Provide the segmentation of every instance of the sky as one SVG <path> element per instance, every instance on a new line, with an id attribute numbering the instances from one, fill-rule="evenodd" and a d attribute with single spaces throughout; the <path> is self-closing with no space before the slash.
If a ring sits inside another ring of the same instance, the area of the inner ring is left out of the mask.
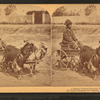
<path id="1" fill-rule="evenodd" d="M 25 15 L 27 11 L 41 10 L 47 10 L 37 6 L 33 6 L 32 4 L 15 4 L 17 8 L 16 13 L 17 11 L 17 14 L 21 15 Z M 65 6 L 66 10 L 74 10 L 75 9 L 79 11 L 81 9 L 87 8 L 86 7 L 90 4 L 66 4 Z M 2 9 L 2 13 L 4 13 L 4 9 L 10 4 L 0 4 L 0 9 Z M 100 4 L 96 4 L 96 8 L 98 9 L 96 11 L 99 15 L 100 13 Z M 55 8 L 55 10 L 56 10 L 56 9 Z"/>
<path id="2" fill-rule="evenodd" d="M 16 9 L 17 14 L 21 15 L 25 15 L 27 11 L 33 11 L 38 10 L 36 11 L 41 10 L 46 10 L 40 7 L 30 5 L 22 4 L 17 4 L 19 5 L 15 4 L 17 9 L 17 11 Z M 2 9 L 2 14 L 4 11 L 4 9 L 10 4 L 5 4 L 3 5 L 4 4 L 0 5 L 0 9 Z"/>
<path id="3" fill-rule="evenodd" d="M 89 4 L 71 4 L 64 6 L 66 9 L 71 10 L 76 9 L 77 10 L 86 8 L 88 5 L 91 5 Z M 100 4 L 93 4 L 96 5 L 97 10 L 99 11 L 100 9 Z"/>
<path id="4" fill-rule="evenodd" d="M 77 12 L 78 11 L 81 9 L 83 11 L 84 11 L 85 8 L 89 5 L 91 4 L 68 4 L 65 6 L 63 7 L 67 10 L 65 11 L 71 11 L 72 9 L 72 12 L 75 8 Z M 100 4 L 93 4 L 96 5 L 96 11 L 94 11 L 98 14 L 96 15 L 100 15 Z M 83 12 L 82 12 L 82 13 L 83 13 Z"/>

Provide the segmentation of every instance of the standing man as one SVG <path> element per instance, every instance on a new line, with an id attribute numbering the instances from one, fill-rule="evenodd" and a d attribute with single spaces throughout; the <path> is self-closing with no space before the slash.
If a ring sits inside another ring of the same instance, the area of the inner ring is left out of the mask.
<path id="1" fill-rule="evenodd" d="M 67 46 L 71 49 L 78 49 L 77 41 L 77 37 L 76 39 L 74 32 L 73 34 L 73 31 L 71 27 L 72 27 L 72 22 L 68 19 L 65 21 L 66 29 L 63 33 L 63 38 L 62 43 L 66 45 L 67 43 Z"/>

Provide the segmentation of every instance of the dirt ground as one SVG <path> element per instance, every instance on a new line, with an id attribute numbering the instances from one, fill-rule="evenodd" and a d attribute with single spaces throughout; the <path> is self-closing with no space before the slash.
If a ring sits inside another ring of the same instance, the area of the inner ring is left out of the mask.
<path id="1" fill-rule="evenodd" d="M 50 38 L 50 25 L 0 25 L 0 37 L 7 45 L 11 44 L 9 45 L 14 45 L 16 47 L 20 49 L 24 44 L 23 40 L 27 40 L 33 43 L 38 47 L 41 41 L 42 42 L 43 42 L 48 49 L 46 56 L 44 57 L 42 62 L 41 62 L 36 66 L 36 70 L 39 71 L 31 77 L 26 75 L 22 76 L 22 78 L 20 80 L 15 77 L 12 76 L 5 73 L 0 72 L 0 86 L 5 87 L 5 86 L 7 87 L 11 86 L 10 87 L 22 86 L 20 87 L 31 86 L 50 86 L 51 82 L 51 74 L 50 57 L 51 50 L 50 43 L 51 45 Z M 0 57 L 1 58 L 2 58 L 2 54 Z"/>
<path id="2" fill-rule="evenodd" d="M 10 44 L 16 46 L 17 48 L 21 48 L 24 45 L 23 40 L 28 40 L 31 42 L 32 42 L 38 47 L 40 42 L 43 42 L 48 49 L 47 55 L 44 57 L 43 61 L 39 63 L 36 67 L 36 70 L 40 72 L 36 73 L 35 75 L 34 73 L 32 77 L 23 75 L 20 80 L 12 76 L 5 73 L 0 72 L 0 86 L 3 87 L 15 87 L 19 86 L 23 87 L 28 86 L 66 86 L 99 86 L 100 84 L 100 78 L 94 80 L 86 76 L 82 76 L 82 75 L 69 69 L 65 71 L 57 70 L 53 70 L 51 64 L 51 45 L 50 36 L 51 38 L 50 31 L 50 26 L 48 25 L 0 25 L 0 37 L 7 45 Z M 98 25 L 75 25 L 77 26 L 73 26 L 73 31 L 74 29 L 75 34 L 79 41 L 80 41 L 85 45 L 91 46 L 92 48 L 96 48 L 99 46 L 100 30 L 100 26 Z M 60 27 L 59 25 L 53 27 L 52 36 L 53 36 L 52 45 L 52 50 L 60 49 L 59 43 L 62 41 L 62 33 L 64 30 L 64 26 L 61 25 Z M 3 57 L 1 56 L 0 56 L 1 59 Z"/>
<path id="3" fill-rule="evenodd" d="M 91 78 L 87 76 L 84 76 L 76 72 L 69 69 L 65 71 L 57 70 L 53 70 L 52 73 L 52 86 L 100 86 L 100 78 L 99 78 L 95 80 L 94 80 Z M 100 45 L 99 43 L 100 37 L 100 25 L 75 25 L 74 24 L 73 29 L 78 40 L 85 45 L 87 45 L 95 49 Z M 59 44 L 62 40 L 62 34 L 65 28 L 64 26 L 60 25 L 55 25 L 57 26 L 53 26 L 53 35 L 52 33 L 53 39 L 52 43 L 53 45 L 53 51 L 59 49 L 60 49 L 60 45 Z"/>

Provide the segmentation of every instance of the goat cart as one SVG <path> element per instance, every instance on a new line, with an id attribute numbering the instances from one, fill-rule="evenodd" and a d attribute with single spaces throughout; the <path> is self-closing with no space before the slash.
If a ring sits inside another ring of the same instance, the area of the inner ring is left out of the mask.
<path id="1" fill-rule="evenodd" d="M 79 63 L 79 54 L 80 50 L 78 49 L 69 49 L 71 48 L 61 46 L 61 49 L 57 50 L 54 50 L 52 54 L 52 63 L 53 69 L 56 69 L 67 70 L 67 68 L 69 68 L 73 70 L 78 71 Z"/>

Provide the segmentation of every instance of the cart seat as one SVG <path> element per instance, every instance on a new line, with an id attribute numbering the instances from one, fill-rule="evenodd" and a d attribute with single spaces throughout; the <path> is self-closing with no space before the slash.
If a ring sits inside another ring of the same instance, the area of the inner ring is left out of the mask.
<path id="1" fill-rule="evenodd" d="M 71 51 L 75 50 L 73 51 L 79 51 L 79 49 L 73 49 L 69 47 L 74 44 L 72 42 L 66 43 L 64 43 L 60 42 L 59 45 L 60 45 L 62 50 L 73 50 Z"/>

